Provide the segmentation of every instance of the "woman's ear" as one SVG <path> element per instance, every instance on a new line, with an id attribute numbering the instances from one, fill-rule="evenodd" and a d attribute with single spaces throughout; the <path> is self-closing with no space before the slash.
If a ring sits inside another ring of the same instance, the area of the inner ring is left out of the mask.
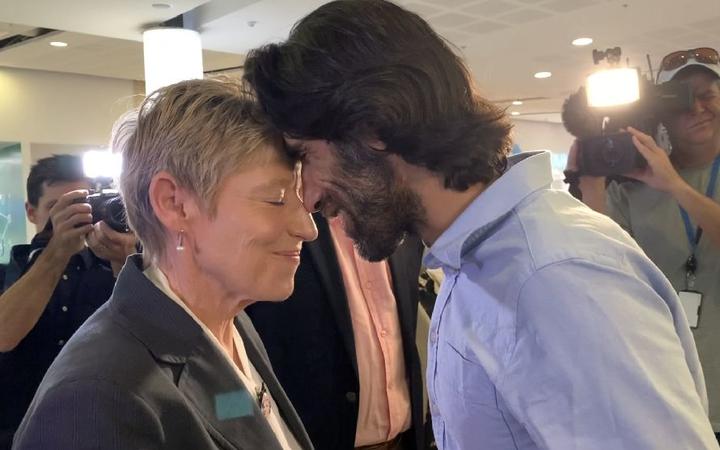
<path id="1" fill-rule="evenodd" d="M 188 211 L 191 206 L 189 203 L 193 198 L 182 188 L 174 177 L 169 173 L 165 171 L 160 171 L 152 178 L 149 189 L 149 198 L 155 214 L 164 227 L 173 231 L 178 231 L 186 228 L 186 224 L 188 220 Z"/>

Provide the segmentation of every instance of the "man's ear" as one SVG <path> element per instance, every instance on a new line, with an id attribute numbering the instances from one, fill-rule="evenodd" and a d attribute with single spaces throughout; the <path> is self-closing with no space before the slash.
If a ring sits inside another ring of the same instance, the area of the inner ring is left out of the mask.
<path id="1" fill-rule="evenodd" d="M 376 137 L 369 139 L 366 142 L 368 146 L 374 150 L 379 151 L 385 151 L 387 150 L 387 146 L 385 142 Z"/>
<path id="2" fill-rule="evenodd" d="M 26 201 L 24 206 L 25 206 L 26 215 L 28 220 L 32 223 L 36 225 L 37 225 L 37 215 L 36 217 L 37 208 Z"/>
<path id="3" fill-rule="evenodd" d="M 164 227 L 175 232 L 186 229 L 190 211 L 196 210 L 194 198 L 184 189 L 179 184 L 175 178 L 169 173 L 165 171 L 161 171 L 152 178 L 149 189 L 149 196 L 151 204 L 155 214 Z"/>

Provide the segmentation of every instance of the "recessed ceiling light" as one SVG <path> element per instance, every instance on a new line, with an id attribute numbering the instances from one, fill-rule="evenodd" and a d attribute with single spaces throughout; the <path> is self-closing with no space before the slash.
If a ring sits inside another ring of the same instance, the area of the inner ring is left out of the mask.
<path id="1" fill-rule="evenodd" d="M 168 9 L 172 7 L 172 5 L 167 3 L 154 3 L 151 5 L 153 8 L 160 9 Z"/>
<path id="2" fill-rule="evenodd" d="M 534 74 L 534 77 L 540 79 L 548 78 L 552 76 L 552 73 L 547 71 L 542 71 Z"/>
<path id="3" fill-rule="evenodd" d="M 514 111 L 512 111 L 511 114 L 513 116 L 519 116 L 520 114 L 520 112 Z"/>
<path id="4" fill-rule="evenodd" d="M 48 44 L 54 47 L 66 47 L 69 45 L 65 42 L 59 41 L 53 41 Z"/>
<path id="5" fill-rule="evenodd" d="M 576 39 L 572 41 L 572 45 L 577 46 L 584 46 L 589 45 L 593 43 L 593 39 L 588 37 L 582 37 Z"/>
<path id="6" fill-rule="evenodd" d="M 519 100 L 516 100 L 512 102 L 512 105 L 514 105 L 518 106 L 523 104 L 523 102 Z"/>

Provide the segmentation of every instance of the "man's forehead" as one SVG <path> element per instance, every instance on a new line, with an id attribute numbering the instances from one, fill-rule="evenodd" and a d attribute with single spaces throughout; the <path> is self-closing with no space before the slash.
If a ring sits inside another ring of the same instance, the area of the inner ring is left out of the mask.
<path id="1" fill-rule="evenodd" d="M 81 189 L 90 189 L 91 185 L 89 181 L 85 180 L 79 180 L 75 181 L 61 181 L 49 183 L 45 181 L 42 186 L 43 188 L 41 198 L 41 200 L 48 198 L 55 198 L 61 196 L 70 191 Z"/>

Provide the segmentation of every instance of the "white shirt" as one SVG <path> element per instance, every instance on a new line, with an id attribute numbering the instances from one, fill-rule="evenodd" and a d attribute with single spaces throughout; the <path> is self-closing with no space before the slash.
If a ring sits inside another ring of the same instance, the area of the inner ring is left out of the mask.
<path id="1" fill-rule="evenodd" d="M 212 333 L 194 314 L 187 306 L 172 290 L 164 273 L 155 266 L 150 266 L 143 273 L 157 288 L 183 308 L 190 317 L 200 326 L 211 341 L 234 369 L 236 374 L 249 393 L 254 394 L 258 393 L 263 383 L 263 379 L 249 360 L 241 337 L 237 329 L 233 326 L 233 337 L 237 353 L 243 368 L 245 368 L 246 373 L 240 370 L 231 357 Z M 268 391 L 271 407 L 270 413 L 266 418 L 282 448 L 286 450 L 301 450 L 300 446 L 280 414 L 276 403 Z"/>

